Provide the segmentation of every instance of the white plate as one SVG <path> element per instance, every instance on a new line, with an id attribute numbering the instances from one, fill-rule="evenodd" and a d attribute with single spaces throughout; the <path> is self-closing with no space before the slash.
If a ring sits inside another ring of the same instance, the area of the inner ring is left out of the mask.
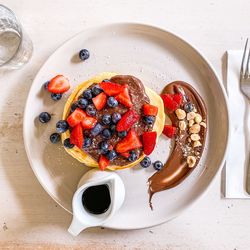
<path id="1" fill-rule="evenodd" d="M 33 170 L 41 184 L 53 199 L 69 212 L 71 212 L 71 201 L 79 179 L 89 169 L 68 155 L 61 145 L 52 145 L 49 141 L 49 136 L 55 129 L 55 122 L 60 119 L 66 99 L 69 93 L 61 100 L 57 102 L 52 101 L 50 96 L 42 87 L 43 83 L 57 74 L 63 74 L 69 78 L 73 86 L 101 72 L 108 71 L 117 72 L 121 74 L 131 74 L 141 79 L 143 83 L 159 93 L 167 83 L 176 80 L 181 80 L 191 83 L 199 92 L 204 99 L 208 108 L 209 128 L 205 152 L 199 165 L 187 179 L 175 188 L 158 193 L 153 198 L 154 211 L 150 210 L 148 203 L 147 180 L 154 172 L 153 168 L 142 169 L 138 166 L 134 168 L 117 172 L 124 181 L 126 189 L 126 196 L 124 204 L 120 211 L 104 226 L 119 229 L 134 229 L 152 226 L 165 222 L 175 217 L 197 199 L 207 188 L 223 163 L 228 140 L 228 114 L 226 98 L 224 89 L 212 67 L 202 55 L 184 40 L 169 32 L 155 27 L 145 25 L 123 23 L 125 24 L 115 24 L 89 29 L 80 33 L 65 43 L 55 51 L 42 67 L 36 77 L 31 88 L 27 101 L 24 119 L 24 137 L 27 154 Z M 169 140 L 162 137 L 153 155 L 152 160 L 160 159 L 165 162 L 169 154 Z M 47 124 L 41 124 L 37 121 L 37 117 L 41 111 L 47 111 L 54 114 L 52 120 Z M 80 62 L 77 55 L 81 48 L 87 48 L 90 52 L 90 58 L 84 62 Z"/>

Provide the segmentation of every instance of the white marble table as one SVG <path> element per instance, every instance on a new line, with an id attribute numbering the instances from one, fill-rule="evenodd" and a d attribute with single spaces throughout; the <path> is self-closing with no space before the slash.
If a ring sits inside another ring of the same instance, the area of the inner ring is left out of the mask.
<path id="1" fill-rule="evenodd" d="M 133 231 L 116 231 L 105 229 L 90 229 L 76 238 L 71 237 L 66 230 L 72 217 L 60 207 L 50 198 L 37 181 L 29 165 L 24 148 L 22 134 L 22 121 L 25 102 L 32 81 L 37 71 L 51 53 L 68 38 L 87 27 L 110 22 L 125 21 L 136 21 L 160 26 L 175 32 L 199 48 L 215 67 L 218 72 L 222 77 L 222 59 L 224 52 L 228 49 L 239 49 L 243 47 L 244 39 L 250 35 L 249 25 L 250 21 L 250 1 L 244 0 L 175 1 L 161 0 L 156 1 L 136 0 L 132 1 L 116 0 L 94 0 L 90 1 L 78 0 L 73 1 L 61 0 L 38 0 L 2 0 L 1 2 L 15 11 L 32 39 L 34 44 L 34 55 L 28 65 L 18 71 L 6 72 L 0 72 L 0 178 L 0 249 L 12 248 L 33 249 L 39 245 L 40 249 L 78 249 L 82 248 L 95 249 L 242 249 L 250 249 L 250 200 L 226 200 L 222 198 L 221 189 L 221 175 L 219 174 L 208 192 L 190 209 L 173 221 L 160 226 L 148 229 Z"/>

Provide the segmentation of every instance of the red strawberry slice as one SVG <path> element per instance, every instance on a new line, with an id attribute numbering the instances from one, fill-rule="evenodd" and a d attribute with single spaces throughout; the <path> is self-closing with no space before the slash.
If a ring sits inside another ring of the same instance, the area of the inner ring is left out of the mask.
<path id="1" fill-rule="evenodd" d="M 127 158 L 131 155 L 130 154 L 129 152 L 123 152 L 125 153 L 121 153 L 119 154 L 126 158 Z"/>
<path id="2" fill-rule="evenodd" d="M 120 103 L 129 108 L 131 108 L 133 104 L 132 103 L 129 93 L 128 89 L 129 88 L 125 87 L 122 92 L 121 92 L 116 96 L 115 97 L 116 100 Z"/>
<path id="3" fill-rule="evenodd" d="M 126 112 L 119 121 L 116 127 L 117 132 L 126 131 L 132 127 L 132 125 L 138 121 L 140 117 L 134 110 L 130 110 Z"/>
<path id="4" fill-rule="evenodd" d="M 117 95 L 121 92 L 123 91 L 125 85 L 122 85 L 110 82 L 102 82 L 99 84 L 100 86 L 107 95 L 112 96 Z"/>
<path id="5" fill-rule="evenodd" d="M 111 162 L 103 155 L 101 155 L 99 159 L 99 169 L 103 171 L 103 169 L 104 171 L 109 164 Z"/>
<path id="6" fill-rule="evenodd" d="M 62 75 L 58 75 L 56 76 L 50 80 L 47 88 L 49 92 L 57 94 L 63 93 L 69 90 L 70 88 L 70 84 L 68 79 Z"/>
<path id="7" fill-rule="evenodd" d="M 179 106 L 178 103 L 173 100 L 173 96 L 170 94 L 164 94 L 162 95 L 161 96 L 161 97 L 164 103 L 164 105 L 168 112 L 170 112 L 170 113 L 176 110 L 178 107 Z"/>
<path id="8" fill-rule="evenodd" d="M 101 93 L 95 97 L 93 98 L 92 99 L 92 100 L 95 106 L 98 111 L 102 110 L 106 104 L 107 100 L 107 96 L 106 94 L 102 92 L 103 93 Z"/>
<path id="9" fill-rule="evenodd" d="M 76 146 L 81 149 L 83 145 L 84 140 L 83 135 L 83 130 L 81 124 L 79 124 L 75 126 L 72 130 L 70 136 L 70 143 L 75 145 Z"/>
<path id="10" fill-rule="evenodd" d="M 146 155 L 150 155 L 153 151 L 155 147 L 156 144 L 157 134 L 155 131 L 149 131 L 151 132 L 146 132 L 142 135 L 143 145 L 143 150 Z"/>
<path id="11" fill-rule="evenodd" d="M 77 108 L 67 119 L 67 121 L 70 127 L 73 127 L 80 123 L 86 116 L 86 113 L 82 110 L 79 108 Z"/>
<path id="12" fill-rule="evenodd" d="M 96 125 L 97 121 L 97 119 L 93 117 L 87 116 L 86 117 L 85 116 L 81 122 L 83 129 L 91 129 Z"/>
<path id="13" fill-rule="evenodd" d="M 163 130 L 163 134 L 170 138 L 173 138 L 175 136 L 176 132 L 176 127 L 169 125 L 165 125 Z"/>
<path id="14" fill-rule="evenodd" d="M 126 137 L 119 142 L 117 143 L 116 147 L 116 151 L 119 153 L 124 153 L 131 150 L 142 147 L 142 144 L 139 137 L 133 129 L 131 129 Z"/>
<path id="15" fill-rule="evenodd" d="M 176 94 L 173 95 L 173 100 L 180 106 L 182 103 L 183 99 L 183 95 L 180 93 Z"/>
<path id="16" fill-rule="evenodd" d="M 143 111 L 144 115 L 152 116 L 156 116 L 158 112 L 158 107 L 157 107 L 153 105 L 148 104 L 144 104 L 143 107 Z"/>

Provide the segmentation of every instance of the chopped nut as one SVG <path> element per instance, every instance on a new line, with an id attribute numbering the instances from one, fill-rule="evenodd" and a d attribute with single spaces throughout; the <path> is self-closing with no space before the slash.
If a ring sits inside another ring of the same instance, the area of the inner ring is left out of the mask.
<path id="1" fill-rule="evenodd" d="M 188 142 L 191 142 L 191 138 L 188 138 Z"/>
<path id="2" fill-rule="evenodd" d="M 194 125 L 190 127 L 189 132 L 193 134 L 198 134 L 200 131 L 200 125 L 198 124 L 194 124 Z"/>
<path id="3" fill-rule="evenodd" d="M 199 156 L 200 154 L 199 150 L 198 152 L 197 150 L 195 153 L 196 156 Z"/>
<path id="4" fill-rule="evenodd" d="M 194 149 L 195 147 L 199 147 L 202 146 L 201 142 L 199 141 L 194 141 L 193 145 Z"/>
<path id="5" fill-rule="evenodd" d="M 185 130 L 186 129 L 186 125 L 185 121 L 181 121 L 180 120 L 179 125 L 180 130 Z"/>
<path id="6" fill-rule="evenodd" d="M 189 120 L 189 127 L 190 127 L 195 123 L 193 119 L 191 120 Z"/>
<path id="7" fill-rule="evenodd" d="M 183 120 L 186 116 L 186 112 L 185 111 L 181 109 L 177 109 L 175 112 L 177 117 L 179 120 Z"/>
<path id="8" fill-rule="evenodd" d="M 199 141 L 200 140 L 200 136 L 197 134 L 191 134 L 191 136 L 190 137 L 192 141 Z"/>
<path id="9" fill-rule="evenodd" d="M 187 120 L 193 120 L 195 118 L 196 114 L 195 112 L 191 112 L 187 114 Z"/>
<path id="10" fill-rule="evenodd" d="M 199 124 L 202 120 L 202 118 L 200 114 L 196 114 L 195 119 L 194 117 L 195 122 Z"/>
<path id="11" fill-rule="evenodd" d="M 193 156 L 188 156 L 187 159 L 187 163 L 189 168 L 193 168 L 194 167 L 196 162 L 196 158 Z"/>
<path id="12" fill-rule="evenodd" d="M 206 123 L 205 122 L 201 122 L 200 125 L 200 126 L 204 126 L 202 127 L 206 128 Z"/>

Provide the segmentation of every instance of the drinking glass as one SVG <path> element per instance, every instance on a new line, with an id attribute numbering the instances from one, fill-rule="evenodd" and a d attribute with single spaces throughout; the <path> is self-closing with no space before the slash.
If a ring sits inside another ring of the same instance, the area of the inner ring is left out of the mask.
<path id="1" fill-rule="evenodd" d="M 0 67 L 11 69 L 17 69 L 29 61 L 33 51 L 32 43 L 30 39 L 24 31 L 20 23 L 14 13 L 10 9 L 5 6 L 0 4 Z"/>

